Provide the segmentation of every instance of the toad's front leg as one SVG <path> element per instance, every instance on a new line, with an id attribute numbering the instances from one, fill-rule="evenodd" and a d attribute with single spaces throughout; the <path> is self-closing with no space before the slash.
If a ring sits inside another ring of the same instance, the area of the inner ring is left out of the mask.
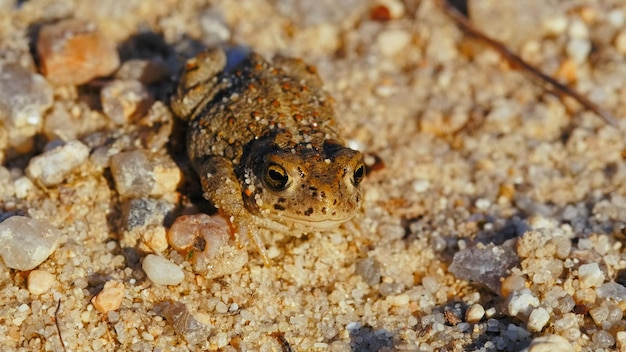
<path id="1" fill-rule="evenodd" d="M 220 214 L 228 220 L 237 234 L 236 238 L 239 242 L 241 236 L 247 236 L 249 240 L 253 243 L 259 252 L 265 264 L 269 267 L 269 258 L 265 246 L 261 237 L 260 230 L 253 217 L 246 208 L 243 200 L 242 191 L 242 187 L 234 171 L 234 166 L 228 159 L 217 156 L 209 156 L 200 161 L 195 162 L 194 165 L 200 177 L 204 197 L 213 203 L 218 210 Z"/>

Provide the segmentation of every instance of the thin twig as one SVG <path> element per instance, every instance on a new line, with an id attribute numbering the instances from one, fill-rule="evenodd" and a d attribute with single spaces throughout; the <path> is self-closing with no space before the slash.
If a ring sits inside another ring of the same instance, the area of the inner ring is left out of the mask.
<path id="1" fill-rule="evenodd" d="M 464 15 L 457 10 L 448 0 L 443 0 L 443 6 L 446 14 L 455 21 L 456 24 L 465 32 L 475 37 L 495 50 L 514 66 L 518 67 L 552 86 L 557 91 L 578 101 L 582 106 L 598 115 L 607 123 L 614 127 L 618 127 L 617 120 L 607 111 L 603 109 L 583 95 L 577 92 L 573 89 L 559 82 L 555 79 L 544 73 L 524 60 L 519 56 L 511 51 L 502 43 L 489 37 L 473 26 Z"/>
<path id="2" fill-rule="evenodd" d="M 61 303 L 61 299 L 59 299 L 54 315 L 55 319 L 55 323 L 59 337 L 60 342 L 64 352 L 67 352 L 67 350 L 63 340 L 61 330 L 59 324 L 58 312 L 60 311 Z"/>

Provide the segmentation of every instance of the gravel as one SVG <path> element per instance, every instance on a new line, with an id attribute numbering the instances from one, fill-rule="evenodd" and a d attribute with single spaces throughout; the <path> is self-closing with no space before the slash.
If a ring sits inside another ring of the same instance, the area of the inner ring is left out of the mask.
<path id="1" fill-rule="evenodd" d="M 571 86 L 618 118 L 616 129 L 568 99 L 559 99 L 505 62 L 497 53 L 462 34 L 434 0 L 310 1 L 301 0 L 167 1 L 155 7 L 150 1 L 0 0 L 0 317 L 0 347 L 17 351 L 46 350 L 157 350 L 432 351 L 592 351 L 626 348 L 626 254 L 623 229 L 626 224 L 625 139 L 626 117 L 626 5 L 621 0 L 542 2 L 469 1 L 471 20 L 540 69 Z M 371 171 L 364 182 L 364 206 L 356 218 L 338 229 L 296 238 L 278 233 L 266 239 L 272 266 L 265 266 L 253 247 L 236 241 L 224 220 L 202 200 L 201 191 L 184 153 L 185 127 L 171 116 L 168 99 L 184 61 L 209 45 L 245 45 L 268 57 L 278 54 L 297 56 L 316 66 L 334 100 L 338 125 L 348 144 L 365 152 Z"/>

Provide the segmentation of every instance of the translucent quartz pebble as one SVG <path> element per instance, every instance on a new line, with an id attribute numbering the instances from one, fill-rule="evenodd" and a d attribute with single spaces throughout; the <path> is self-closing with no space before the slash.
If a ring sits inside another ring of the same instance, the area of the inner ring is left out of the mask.
<path id="1" fill-rule="evenodd" d="M 500 278 L 508 275 L 508 270 L 519 263 L 519 258 L 513 249 L 511 244 L 507 242 L 499 247 L 491 244 L 486 246 L 481 245 L 459 251 L 454 256 L 452 264 L 449 269 L 457 278 L 479 282 L 484 284 L 496 293 L 500 293 Z"/>
<path id="2" fill-rule="evenodd" d="M 16 64 L 8 64 L 0 67 L 0 125 L 9 130 L 8 137 L 8 146 L 19 147 L 25 143 L 29 145 L 30 139 L 43 127 L 43 113 L 53 105 L 53 93 L 52 88 L 46 80 L 40 75 L 29 71 Z"/>
<path id="3" fill-rule="evenodd" d="M 178 334 L 184 336 L 187 342 L 192 345 L 195 345 L 207 340 L 210 333 L 210 328 L 201 322 L 188 310 L 186 305 L 182 303 L 173 301 L 166 301 L 155 307 L 155 312 L 160 315 L 162 315 Z"/>
<path id="4" fill-rule="evenodd" d="M 175 191 L 182 177 L 180 170 L 170 158 L 161 156 L 152 155 L 142 150 L 133 151 L 120 153 L 112 157 L 110 163 L 112 175 L 118 192 L 121 196 L 128 197 L 157 196 L 169 193 Z"/>
<path id="5" fill-rule="evenodd" d="M 31 159 L 28 166 L 25 171 L 27 176 L 32 180 L 45 186 L 52 186 L 62 183 L 67 177 L 71 173 L 78 167 L 86 161 L 89 155 L 90 149 L 81 142 L 76 139 L 65 144 L 45 152 Z"/>
<path id="6" fill-rule="evenodd" d="M 60 231 L 44 221 L 21 216 L 13 216 L 0 223 L 0 254 L 6 266 L 13 269 L 24 271 L 34 269 L 49 257 L 57 248 L 62 235 Z"/>
<path id="7" fill-rule="evenodd" d="M 119 125 L 123 124 L 134 118 L 139 117 L 146 113 L 152 103 L 152 98 L 146 87 L 138 81 L 134 80 L 116 80 L 107 84 L 101 91 L 101 101 L 104 113 L 114 122 Z"/>

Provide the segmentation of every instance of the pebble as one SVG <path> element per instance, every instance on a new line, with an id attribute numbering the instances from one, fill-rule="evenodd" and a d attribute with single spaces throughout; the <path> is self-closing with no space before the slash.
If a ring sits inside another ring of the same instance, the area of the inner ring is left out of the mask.
<path id="1" fill-rule="evenodd" d="M 26 176 L 22 176 L 17 179 L 13 184 L 13 185 L 15 189 L 15 196 L 20 199 L 22 199 L 26 198 L 31 191 L 35 188 L 35 186 L 31 180 L 27 177 Z"/>
<path id="2" fill-rule="evenodd" d="M 533 309 L 539 306 L 539 299 L 534 295 L 530 289 L 524 288 L 524 289 L 517 291 L 512 292 L 507 298 L 506 306 L 508 311 L 509 315 L 518 317 L 524 320 L 528 318 Z"/>
<path id="3" fill-rule="evenodd" d="M 543 307 L 538 308 L 533 310 L 530 315 L 528 321 L 527 325 L 527 329 L 532 332 L 540 332 L 545 326 L 548 322 L 550 318 L 549 312 Z"/>
<path id="4" fill-rule="evenodd" d="M 186 256 L 191 252 L 191 260 L 194 270 L 208 278 L 214 278 L 238 272 L 248 261 L 247 251 L 231 241 L 230 226 L 220 215 L 209 216 L 205 214 L 179 216 L 169 229 L 167 236 L 169 244 L 182 255 Z"/>
<path id="5" fill-rule="evenodd" d="M 573 59 L 578 65 L 585 63 L 591 51 L 592 47 L 591 42 L 587 39 L 574 38 L 569 40 L 566 46 L 566 51 L 569 57 Z"/>
<path id="6" fill-rule="evenodd" d="M 74 170 L 86 161 L 89 155 L 90 149 L 80 141 L 76 140 L 72 140 L 62 145 L 47 151 L 40 155 L 33 157 L 30 161 L 25 171 L 26 175 L 33 181 L 47 187 L 62 183 Z"/>
<path id="7" fill-rule="evenodd" d="M 620 351 L 624 351 L 626 348 L 626 331 L 620 331 L 616 333 L 616 340 L 617 346 Z"/>
<path id="8" fill-rule="evenodd" d="M 570 352 L 575 350 L 568 340 L 558 335 L 545 335 L 533 339 L 531 343 L 528 348 L 523 350 L 525 352 Z"/>
<path id="9" fill-rule="evenodd" d="M 31 72 L 16 64 L 5 64 L 0 69 L 0 128 L 5 128 L 11 133 L 7 133 L 8 146 L 16 148 L 21 152 L 28 152 L 32 147 L 32 137 L 41 130 L 44 121 L 43 114 L 53 105 L 53 91 L 51 86 L 41 75 Z M 7 148 L 0 143 L 0 149 Z"/>
<path id="10" fill-rule="evenodd" d="M 161 256 L 152 254 L 148 254 L 144 259 L 142 263 L 142 267 L 151 281 L 159 285 L 178 285 L 184 280 L 184 273 L 178 265 Z"/>
<path id="11" fill-rule="evenodd" d="M 549 35 L 556 36 L 560 35 L 566 31 L 568 25 L 568 21 L 567 17 L 563 16 L 556 15 L 551 17 L 550 17 L 543 21 L 543 28 Z"/>
<path id="12" fill-rule="evenodd" d="M 117 125 L 122 125 L 133 119 L 144 115 L 152 105 L 153 99 L 145 86 L 141 82 L 134 80 L 114 80 L 106 85 L 101 91 L 100 97 L 104 113 Z"/>
<path id="13" fill-rule="evenodd" d="M 380 262 L 373 258 L 364 258 L 356 261 L 355 266 L 355 273 L 362 277 L 363 279 L 368 285 L 373 286 L 379 284 L 381 279 L 382 273 L 382 266 Z"/>
<path id="14" fill-rule="evenodd" d="M 618 52 L 623 55 L 626 55 L 626 29 L 624 29 L 619 32 L 615 38 L 614 43 L 615 46 Z"/>
<path id="15" fill-rule="evenodd" d="M 580 283 L 581 288 L 597 287 L 603 284 L 605 278 L 604 274 L 597 263 L 590 263 L 581 265 L 578 270 L 578 275 Z"/>
<path id="16" fill-rule="evenodd" d="M 106 282 L 103 288 L 92 300 L 93 305 L 100 313 L 105 314 L 110 311 L 116 310 L 120 307 L 125 294 L 125 288 L 123 283 L 118 281 L 111 280 Z"/>
<path id="17" fill-rule="evenodd" d="M 593 334 L 592 339 L 593 343 L 597 346 L 594 347 L 601 348 L 609 348 L 615 345 L 615 338 L 608 332 L 604 330 L 600 330 Z"/>
<path id="18" fill-rule="evenodd" d="M 619 302 L 622 301 L 626 301 L 626 287 L 618 283 L 612 281 L 603 284 L 596 288 L 597 297 L 607 299 L 605 298 L 610 298 L 614 299 Z"/>
<path id="19" fill-rule="evenodd" d="M 49 257 L 58 247 L 62 235 L 60 231 L 47 222 L 42 220 L 38 220 L 22 216 L 13 216 L 0 223 L 0 254 L 6 266 L 12 269 L 24 271 L 34 269 Z"/>
<path id="20" fill-rule="evenodd" d="M 32 270 L 28 276 L 27 288 L 30 293 L 35 295 L 39 295 L 44 293 L 48 291 L 51 287 L 55 280 L 55 276 L 47 271 L 41 270 Z"/>
<path id="21" fill-rule="evenodd" d="M 466 321 L 470 323 L 477 323 L 483 318 L 485 314 L 485 310 L 483 306 L 477 303 L 475 303 L 467 310 L 466 315 Z"/>
<path id="22" fill-rule="evenodd" d="M 175 191 L 182 177 L 180 170 L 174 162 L 169 157 L 152 155 L 142 150 L 135 150 L 128 152 L 123 152 L 113 156 L 110 161 L 111 172 L 115 183 L 117 192 L 124 197 L 133 197 L 158 196 Z"/>
<path id="23" fill-rule="evenodd" d="M 97 77 L 110 75 L 118 68 L 120 61 L 115 43 L 109 40 L 100 32 L 95 24 L 87 21 L 75 19 L 67 19 L 54 24 L 42 26 L 37 41 L 37 51 L 41 64 L 41 70 L 52 83 L 59 85 L 78 85 L 83 84 Z"/>
<path id="24" fill-rule="evenodd" d="M 403 51 L 410 42 L 411 40 L 411 35 L 407 31 L 399 29 L 390 29 L 380 33 L 377 37 L 376 43 L 382 55 L 389 57 L 393 56 Z"/>
<path id="25" fill-rule="evenodd" d="M 186 305 L 180 302 L 172 301 L 165 301 L 156 307 L 155 310 L 160 315 L 164 316 L 168 323 L 171 324 L 175 331 L 179 334 L 185 337 L 186 341 L 191 345 L 195 345 L 206 341 L 210 332 L 207 326 L 200 322 L 194 316 L 188 309 Z"/>
<path id="26" fill-rule="evenodd" d="M 449 268 L 450 272 L 460 279 L 476 281 L 484 284 L 496 293 L 500 291 L 500 278 L 507 275 L 508 270 L 519 263 L 519 258 L 512 247 L 512 243 L 507 242 L 500 246 L 495 246 L 491 244 L 486 246 L 477 246 L 456 252 L 453 258 L 453 261 Z"/>

